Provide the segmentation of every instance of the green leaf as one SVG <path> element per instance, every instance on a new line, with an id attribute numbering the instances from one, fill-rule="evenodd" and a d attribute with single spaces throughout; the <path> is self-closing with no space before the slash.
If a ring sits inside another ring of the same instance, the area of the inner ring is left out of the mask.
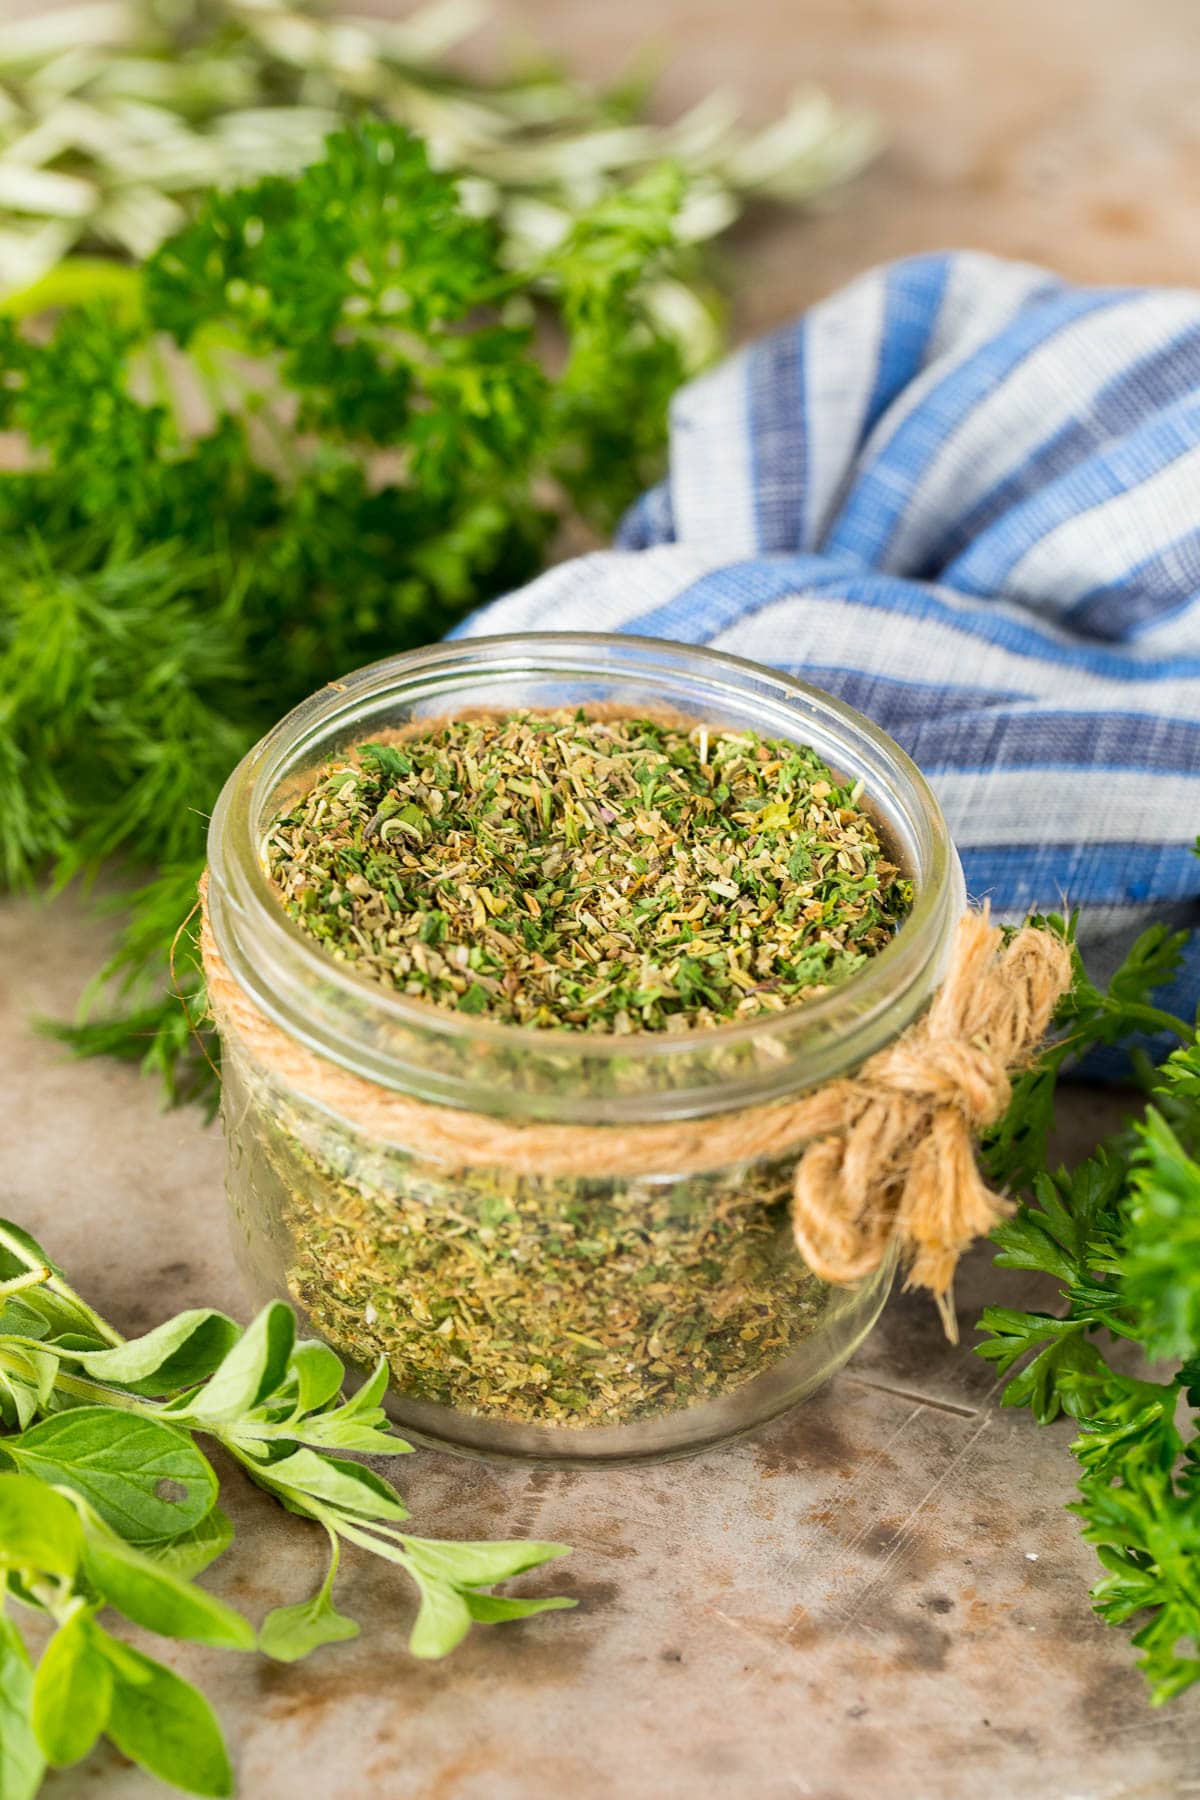
<path id="1" fill-rule="evenodd" d="M 100 1322 L 97 1314 L 67 1286 L 61 1271 L 32 1236 L 12 1221 L 0 1219 L 0 1281 L 7 1281 L 31 1272 L 44 1270 L 52 1283 L 22 1290 L 22 1300 L 44 1318 L 53 1333 L 73 1331 L 95 1338 Z M 4 742 L 0 736 L 0 750 Z"/>
<path id="2" fill-rule="evenodd" d="M 184 1433 L 158 1421 L 100 1406 L 85 1406 L 44 1419 L 19 1436 L 3 1439 L 3 1448 L 21 1470 L 46 1482 L 67 1486 L 82 1495 L 114 1530 L 137 1545 L 187 1533 L 205 1517 L 217 1497 L 217 1479 L 209 1463 Z"/>
<path id="3" fill-rule="evenodd" d="M 271 1302 L 259 1313 L 208 1380 L 204 1389 L 187 1404 L 187 1414 L 202 1424 L 227 1424 L 248 1413 L 281 1385 L 286 1375 L 295 1340 L 295 1320 L 292 1311 L 281 1302 Z"/>
<path id="4" fill-rule="evenodd" d="M 34 1678 L 27 1650 L 18 1630 L 8 1617 L 0 1612 L 0 1800 L 33 1800 L 41 1784 L 46 1763 L 32 1726 L 33 1683 Z"/>
<path id="5" fill-rule="evenodd" d="M 58 1359 L 54 1354 L 32 1345 L 10 1346 L 7 1356 L 12 1372 L 19 1380 L 22 1376 L 33 1392 L 35 1403 L 39 1409 L 46 1406 L 53 1392 L 58 1372 Z"/>
<path id="6" fill-rule="evenodd" d="M 396 1435 L 388 1425 L 376 1426 L 358 1418 L 337 1416 L 332 1413 L 322 1413 L 296 1423 L 294 1433 L 298 1441 L 322 1450 L 344 1450 L 373 1455 L 393 1455 L 410 1453 L 413 1447 Z"/>
<path id="7" fill-rule="evenodd" d="M 114 1684 L 106 1733 L 122 1753 L 164 1781 L 191 1793 L 222 1800 L 233 1793 L 232 1772 L 218 1721 L 205 1696 L 171 1670 L 112 1638 L 104 1635 L 103 1648 L 114 1670 Z"/>
<path id="8" fill-rule="evenodd" d="M 1155 923 L 1140 934 L 1111 978 L 1107 994 L 1101 997 L 1105 1009 L 1112 1016 L 1108 1028 L 1112 1035 L 1110 1041 L 1117 1041 L 1141 1028 L 1145 1030 L 1145 1023 L 1128 1016 L 1132 1009 L 1149 1003 L 1155 991 L 1171 982 L 1178 973 L 1189 937 L 1189 932 L 1174 930 L 1164 923 Z"/>
<path id="9" fill-rule="evenodd" d="M 29 1474 L 0 1474 L 0 1569 L 26 1569 L 69 1578 L 75 1574 L 82 1546 L 82 1533 L 75 1510 L 69 1501 Z"/>
<path id="10" fill-rule="evenodd" d="M 236 1650 L 253 1650 L 256 1636 L 248 1621 L 231 1607 L 178 1574 L 158 1560 L 142 1554 L 98 1523 L 84 1526 L 84 1569 L 95 1591 L 126 1618 L 160 1635 Z"/>
<path id="11" fill-rule="evenodd" d="M 1158 1111 L 1152 1108 L 1147 1112 L 1135 1158 L 1124 1248 L 1124 1299 L 1139 1315 L 1147 1355 L 1152 1358 L 1185 1359 L 1200 1349 L 1200 1164 L 1187 1154 L 1176 1133 Z"/>
<path id="12" fill-rule="evenodd" d="M 301 1660 L 322 1645 L 353 1639 L 359 1635 L 359 1627 L 355 1621 L 336 1610 L 323 1586 L 310 1600 L 273 1609 L 265 1618 L 260 1629 L 259 1647 L 264 1654 L 277 1661 L 290 1662 Z"/>
<path id="13" fill-rule="evenodd" d="M 264 1620 L 259 1633 L 259 1646 L 263 1653 L 278 1661 L 289 1662 L 300 1660 L 322 1645 L 352 1639 L 358 1635 L 359 1627 L 355 1621 L 337 1611 L 332 1602 L 331 1592 L 339 1561 L 339 1545 L 336 1536 L 330 1532 L 331 1555 L 327 1574 L 319 1589 L 309 1600 L 272 1610 Z"/>
<path id="14" fill-rule="evenodd" d="M 359 746 L 359 754 L 366 766 L 375 770 L 389 782 L 399 781 L 411 773 L 412 765 L 410 759 L 394 746 L 376 742 L 368 742 Z"/>
<path id="15" fill-rule="evenodd" d="M 56 1268 L 40 1244 L 22 1227 L 10 1220 L 0 1218 L 0 1279 L 7 1280 L 19 1274 L 44 1267 L 56 1272 Z"/>
<path id="16" fill-rule="evenodd" d="M 345 1449 L 370 1454 L 408 1454 L 413 1448 L 396 1434 L 380 1404 L 389 1380 L 387 1360 L 381 1358 L 371 1375 L 350 1398 L 337 1408 L 316 1414 L 296 1424 L 296 1436 L 305 1443 L 331 1449 Z"/>
<path id="17" fill-rule="evenodd" d="M 340 1410 L 344 1416 L 376 1415 L 381 1412 L 381 1403 L 386 1393 L 390 1375 L 389 1366 L 385 1357 L 380 1356 L 370 1375 L 364 1380 Z"/>
<path id="18" fill-rule="evenodd" d="M 328 1346 L 313 1340 L 295 1344 L 291 1358 L 291 1369 L 297 1381 L 297 1407 L 300 1413 L 308 1413 L 323 1406 L 340 1392 L 345 1374 L 343 1363 Z"/>
<path id="19" fill-rule="evenodd" d="M 999 1251 L 996 1265 L 1047 1272 L 1069 1286 L 1082 1284 L 1105 1255 L 1117 1225 L 1114 1207 L 1126 1175 L 1124 1162 L 1101 1151 L 1070 1174 L 1061 1169 L 1056 1176 L 1040 1173 L 1034 1183 L 1035 1205 L 1021 1205 L 1014 1216 L 998 1225 L 992 1234 Z"/>
<path id="20" fill-rule="evenodd" d="M 37 1339 L 45 1338 L 52 1328 L 45 1316 L 17 1295 L 10 1295 L 0 1305 L 0 1336 L 12 1336 Z"/>
<path id="21" fill-rule="evenodd" d="M 367 1467 L 347 1459 L 321 1454 L 302 1447 L 285 1458 L 253 1471 L 255 1478 L 270 1486 L 286 1490 L 289 1495 L 303 1495 L 325 1505 L 331 1505 L 361 1518 L 403 1521 L 410 1515 L 391 1485 Z"/>
<path id="22" fill-rule="evenodd" d="M 37 1415 L 39 1406 L 37 1390 L 34 1385 L 10 1372 L 0 1372 L 0 1417 L 5 1428 L 21 1431 L 33 1423 Z"/>
<path id="23" fill-rule="evenodd" d="M 44 1652 L 37 1669 L 33 1691 L 32 1718 L 39 1745 L 49 1764 L 64 1768 L 87 1755 L 106 1726 L 113 1689 L 113 1669 L 96 1642 L 96 1627 L 87 1611 L 80 1611 L 57 1630 Z"/>
<path id="24" fill-rule="evenodd" d="M 72 1360 L 81 1365 L 92 1378 L 142 1394 L 166 1395 L 205 1379 L 219 1366 L 241 1336 L 241 1328 L 224 1314 L 210 1309 L 197 1309 L 184 1312 L 147 1334 L 113 1348 L 72 1353 Z"/>
<path id="25" fill-rule="evenodd" d="M 214 1506 L 196 1526 L 166 1542 L 149 1545 L 145 1552 L 155 1561 L 186 1581 L 200 1573 L 224 1553 L 233 1542 L 234 1530 L 228 1517 L 219 1506 Z"/>
<path id="26" fill-rule="evenodd" d="M 995 1364 L 1002 1374 L 1010 1371 L 1027 1353 L 1035 1352 L 1021 1370 L 1012 1375 L 1002 1394 L 1002 1406 L 1029 1406 L 1040 1425 L 1051 1422 L 1064 1410 L 1078 1417 L 1076 1396 L 1082 1380 L 1095 1380 L 1106 1368 L 1095 1346 L 1088 1341 L 1083 1324 L 1072 1318 L 1060 1319 L 1045 1314 L 990 1307 L 982 1313 L 978 1327 L 992 1335 L 976 1348 L 976 1353 Z"/>
<path id="27" fill-rule="evenodd" d="M 409 1648 L 412 1654 L 423 1659 L 439 1659 L 453 1651 L 470 1630 L 472 1615 L 466 1598 L 453 1587 L 417 1571 L 417 1577 L 420 1593 L 420 1606 L 409 1638 Z"/>
<path id="28" fill-rule="evenodd" d="M 572 1609 L 578 1604 L 574 1599 L 562 1596 L 539 1598 L 513 1598 L 465 1590 L 463 1596 L 473 1622 L 487 1624 L 494 1624 L 517 1620 L 553 1610 Z"/>
<path id="29" fill-rule="evenodd" d="M 417 1567 L 430 1577 L 457 1587 L 474 1587 L 491 1585 L 569 1554 L 571 1548 L 563 1544 L 513 1541 L 482 1542 L 438 1540 L 405 1537 L 405 1548 Z"/>

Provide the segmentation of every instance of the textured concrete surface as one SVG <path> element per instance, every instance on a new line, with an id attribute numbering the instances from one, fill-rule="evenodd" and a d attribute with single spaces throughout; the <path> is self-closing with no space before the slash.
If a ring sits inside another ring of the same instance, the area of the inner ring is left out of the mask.
<path id="1" fill-rule="evenodd" d="M 476 1635 L 447 1664 L 419 1666 L 402 1649 L 410 1602 L 401 1577 L 363 1557 L 346 1558 L 339 1593 L 364 1635 L 293 1668 L 183 1647 L 176 1663 L 211 1693 L 237 1752 L 242 1800 L 561 1800 L 744 1800 L 961 1800 L 1171 1800 L 1200 1792 L 1200 1704 L 1150 1713 L 1124 1639 L 1095 1621 L 1085 1599 L 1095 1564 L 1063 1508 L 1072 1486 L 1068 1433 L 1000 1412 L 987 1366 L 945 1345 L 925 1304 L 898 1298 L 850 1367 L 807 1407 L 729 1449 L 659 1469 L 593 1475 L 486 1468 L 422 1452 L 399 1466 L 419 1529 L 464 1537 L 537 1533 L 578 1547 L 553 1581 L 580 1597 L 580 1610 Z M 616 73 L 647 38 L 664 50 L 663 105 L 684 105 L 721 81 L 741 90 L 759 115 L 810 76 L 880 111 L 893 147 L 837 209 L 807 221 L 767 218 L 742 232 L 738 320 L 745 331 L 772 325 L 870 263 L 913 250 L 963 243 L 1042 260 L 1087 280 L 1195 280 L 1195 222 L 1200 189 L 1200 28 L 1193 0 L 882 0 L 606 0 L 605 6 L 503 0 L 492 43 L 522 31 L 599 75 Z M 66 1013 L 98 957 L 100 933 L 70 898 L 49 911 L 14 901 L 0 907 L 0 1208 L 31 1227 L 112 1319 L 131 1333 L 188 1304 L 243 1308 L 224 1234 L 220 1139 L 192 1114 L 160 1114 L 154 1093 L 127 1068 L 72 1064 L 25 1028 L 30 1012 Z M 322 1555 L 318 1537 L 232 1477 L 228 1497 L 239 1539 L 210 1580 L 253 1617 L 314 1587 Z M 158 1790 L 107 1749 L 47 1785 L 58 1800 L 141 1800 Z M 1030 1287 L 974 1258 L 962 1287 L 964 1325 L 979 1297 L 1032 1298 Z M 1085 1142 L 1120 1109 L 1110 1096 L 1081 1094 L 1070 1105 L 1069 1131 Z"/>

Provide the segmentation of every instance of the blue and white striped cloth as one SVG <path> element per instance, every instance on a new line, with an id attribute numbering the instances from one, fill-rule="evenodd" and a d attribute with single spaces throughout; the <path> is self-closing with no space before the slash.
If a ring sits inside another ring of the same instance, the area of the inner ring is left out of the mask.
<path id="1" fill-rule="evenodd" d="M 1082 908 L 1084 954 L 1100 975 L 1149 920 L 1200 922 L 1200 863 L 1191 851 L 1200 823 L 1200 295 L 1184 291 L 1078 288 L 1037 268 L 962 252 L 914 258 L 874 271 L 681 391 L 672 410 L 669 476 L 628 514 L 614 548 L 560 566 L 469 620 L 467 634 L 536 629 L 618 630 L 706 644 L 799 674 L 861 709 L 902 743 L 932 781 L 961 852 L 970 891 L 1008 917 L 1067 903 Z M 1193 1008 L 1200 993 L 1200 944 L 1171 998 Z"/>

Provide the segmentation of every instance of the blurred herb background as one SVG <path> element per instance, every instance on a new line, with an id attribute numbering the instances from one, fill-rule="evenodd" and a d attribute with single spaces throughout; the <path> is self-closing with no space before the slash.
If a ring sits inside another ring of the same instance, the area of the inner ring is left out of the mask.
<path id="1" fill-rule="evenodd" d="M 779 117 L 756 130 L 741 127 L 736 96 L 716 92 L 670 125 L 652 123 L 650 81 L 637 72 L 616 88 L 596 90 L 536 53 L 494 80 L 464 75 L 454 56 L 489 16 L 485 0 L 434 0 L 396 20 L 360 17 L 317 0 L 96 0 L 7 26 L 0 42 L 0 288 L 27 287 L 70 254 L 97 251 L 144 259 L 185 222 L 207 189 L 298 170 L 319 156 L 324 138 L 349 114 L 370 113 L 421 134 L 435 166 L 464 175 L 472 211 L 498 218 L 508 261 L 518 264 L 557 243 L 581 208 L 668 159 L 687 176 L 674 228 L 679 241 L 704 242 L 729 226 L 747 201 L 766 198 L 793 203 L 822 194 L 861 168 L 879 147 L 878 126 L 862 111 L 840 108 L 818 89 L 803 89 Z M 679 331 L 705 330 L 686 287 L 660 297 Z"/>
<path id="2" fill-rule="evenodd" d="M 670 393 L 721 349 L 721 301 L 706 248 L 753 200 L 802 201 L 839 184 L 874 153 L 875 126 L 810 91 L 757 132 L 740 128 L 732 100 L 717 94 L 671 125 L 650 123 L 645 82 L 598 93 L 543 62 L 492 81 L 456 73 L 451 54 L 481 15 L 467 0 L 444 0 L 390 24 L 263 0 L 105 0 L 5 27 L 0 57 L 0 428 L 8 434 L 0 497 L 0 879 L 10 888 L 91 878 L 116 863 L 123 881 L 115 952 L 61 1035 L 79 1051 L 142 1060 L 177 1098 L 207 1086 L 201 982 L 189 933 L 175 956 L 182 1007 L 167 987 L 170 946 L 194 901 L 208 811 L 235 760 L 292 705 L 341 671 L 439 636 L 469 608 L 530 577 L 561 545 L 605 532 L 661 468 Z"/>

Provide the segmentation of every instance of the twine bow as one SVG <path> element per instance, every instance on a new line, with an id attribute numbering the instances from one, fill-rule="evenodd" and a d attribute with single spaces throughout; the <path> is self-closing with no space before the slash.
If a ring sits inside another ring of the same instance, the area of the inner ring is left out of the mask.
<path id="1" fill-rule="evenodd" d="M 834 1283 L 854 1283 L 878 1268 L 894 1240 L 907 1267 L 907 1284 L 932 1291 L 951 1341 L 958 1338 L 951 1293 L 954 1270 L 963 1251 L 1010 1209 L 1007 1200 L 987 1187 L 975 1162 L 975 1138 L 1001 1117 L 1011 1097 L 1011 1077 L 1031 1062 L 1071 981 L 1071 954 L 1063 940 L 1047 930 L 1026 926 L 1006 943 L 985 909 L 961 919 L 945 979 L 927 1013 L 892 1045 L 869 1060 L 855 1078 L 831 1084 L 823 1096 L 839 1117 L 804 1151 L 796 1170 L 793 1221 L 797 1248 L 818 1275 Z"/>

